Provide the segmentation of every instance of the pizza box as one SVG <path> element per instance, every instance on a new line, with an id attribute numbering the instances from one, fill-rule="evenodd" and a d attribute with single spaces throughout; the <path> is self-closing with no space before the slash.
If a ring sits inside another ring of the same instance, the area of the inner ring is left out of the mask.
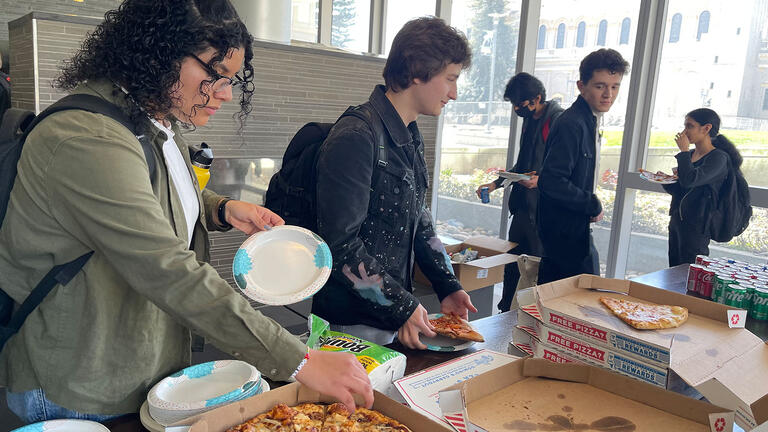
<path id="1" fill-rule="evenodd" d="M 744 312 L 727 306 L 630 281 L 602 278 L 592 275 L 580 275 L 534 287 L 533 291 L 535 308 L 520 307 L 546 326 L 607 347 L 616 352 L 634 353 L 650 360 L 668 364 L 669 369 L 713 403 L 736 411 L 736 423 L 748 430 L 768 420 L 768 345 L 747 329 L 729 327 L 729 313 L 734 322 Z M 636 330 L 619 319 L 599 302 L 600 296 L 607 296 L 663 304 L 683 306 L 689 309 L 689 318 L 681 327 L 662 330 Z M 627 294 L 619 294 L 596 290 L 609 290 Z"/>
<path id="2" fill-rule="evenodd" d="M 518 256 L 506 253 L 518 245 L 516 243 L 489 236 L 473 236 L 461 243 L 445 246 L 447 252 L 451 253 L 458 252 L 468 248 L 478 251 L 478 256 L 482 257 L 466 263 L 452 263 L 453 271 L 465 291 L 471 291 L 498 283 L 503 281 L 504 269 L 505 265 L 516 261 Z M 419 268 L 418 265 L 414 265 L 414 280 L 426 286 L 432 285 Z"/>
<path id="3" fill-rule="evenodd" d="M 193 417 L 181 421 L 170 426 L 189 426 L 188 432 L 224 432 L 229 428 L 235 426 L 271 409 L 278 403 L 284 403 L 291 406 L 306 402 L 316 402 L 331 403 L 336 401 L 299 383 L 295 382 L 241 401 L 229 404 Z M 434 421 L 381 393 L 374 391 L 374 404 L 372 408 L 394 419 L 407 426 L 414 431 L 439 432 L 453 432 L 448 426 Z"/>
<path id="4" fill-rule="evenodd" d="M 523 358 L 448 388 L 440 392 L 440 404 L 444 417 L 452 419 L 455 430 L 471 432 L 511 430 L 590 430 L 720 432 L 732 431 L 734 414 L 727 409 L 671 392 L 589 365 L 555 363 L 541 359 Z"/>
<path id="5" fill-rule="evenodd" d="M 543 358 L 542 354 L 555 352 L 587 364 L 598 366 L 629 377 L 634 378 L 659 387 L 697 398 L 702 396 L 670 369 L 658 366 L 611 350 L 601 346 L 560 331 L 548 328 L 539 322 L 535 321 L 529 325 L 519 324 L 516 329 L 525 333 L 533 340 L 538 349 L 533 355 L 538 358 Z M 551 358 L 553 354 L 548 354 Z"/>
<path id="6" fill-rule="evenodd" d="M 540 358 L 551 361 L 555 363 L 571 363 L 586 364 L 582 360 L 554 348 L 547 346 L 528 333 L 519 328 L 515 328 L 513 332 L 513 339 L 510 343 L 510 348 L 514 347 L 515 351 L 509 352 L 514 355 L 517 351 L 535 358 Z"/>

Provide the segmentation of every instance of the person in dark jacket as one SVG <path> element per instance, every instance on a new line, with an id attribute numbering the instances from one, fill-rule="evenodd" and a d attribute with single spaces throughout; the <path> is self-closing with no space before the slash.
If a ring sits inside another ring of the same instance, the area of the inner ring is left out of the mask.
<path id="1" fill-rule="evenodd" d="M 714 205 L 711 190 L 719 190 L 728 173 L 730 164 L 737 168 L 742 164 L 743 159 L 731 141 L 719 133 L 721 120 L 715 111 L 707 108 L 700 108 L 690 112 L 685 116 L 684 130 L 676 135 L 675 140 L 680 152 L 675 157 L 678 163 L 677 170 L 678 182 L 662 186 L 671 195 L 668 255 L 670 267 L 685 263 L 694 263 L 696 255 L 708 255 L 710 238 L 707 216 Z M 690 144 L 694 144 L 695 148 L 689 151 Z"/>
<path id="2" fill-rule="evenodd" d="M 546 101 L 546 89 L 541 81 L 528 73 L 522 72 L 512 77 L 506 85 L 504 99 L 512 103 L 514 112 L 523 119 L 520 146 L 517 162 L 508 171 L 530 175 L 531 179 L 514 183 L 508 203 L 509 212 L 512 216 L 508 234 L 509 241 L 517 243 L 516 247 L 508 252 L 517 255 L 526 254 L 541 257 L 543 251 L 536 227 L 536 215 L 538 203 L 538 193 L 537 189 L 538 176 L 544 157 L 545 141 L 555 121 L 563 111 L 556 101 Z M 505 265 L 503 292 L 502 298 L 497 306 L 501 312 L 509 311 L 520 275 L 517 262 Z M 503 186 L 504 178 L 500 177 L 493 182 L 479 186 L 476 192 L 479 198 L 482 188 L 487 187 L 490 193 Z"/>
<path id="3" fill-rule="evenodd" d="M 544 283 L 583 273 L 600 274 L 598 254 L 591 235 L 590 223 L 602 220 L 602 205 L 594 192 L 596 164 L 599 153 L 598 118 L 610 109 L 617 96 L 622 78 L 630 66 L 617 51 L 610 49 L 600 49 L 589 54 L 582 61 L 579 69 L 580 79 L 577 83 L 580 94 L 575 102 L 561 115 L 547 139 L 545 157 L 538 182 L 539 196 L 538 219 L 538 231 L 544 247 L 544 256 L 540 265 L 538 283 Z"/>
<path id="4" fill-rule="evenodd" d="M 342 331 L 376 343 L 390 343 L 396 333 L 401 343 L 411 348 L 427 348 L 419 340 L 419 333 L 435 336 L 427 317 L 427 312 L 412 293 L 412 267 L 415 260 L 438 294 L 442 313 L 453 312 L 466 318 L 469 311 L 477 311 L 455 276 L 444 248 L 434 231 L 432 218 L 425 202 L 426 190 L 429 184 L 422 137 L 415 120 L 420 114 L 437 116 L 449 101 L 456 99 L 456 82 L 461 71 L 470 65 L 471 55 L 466 38 L 439 18 L 420 18 L 407 22 L 395 37 L 383 73 L 386 86 L 377 85 L 361 111 L 374 113 L 371 119 L 382 127 L 372 127 L 356 116 L 345 116 L 337 122 L 319 151 L 317 166 L 317 232 L 329 245 L 333 258 L 332 277 L 313 299 L 312 311 L 330 322 L 334 330 Z M 387 166 L 378 166 L 377 157 L 383 151 L 387 152 Z M 383 150 L 376 149 L 381 137 L 375 136 L 376 129 L 385 134 Z"/>

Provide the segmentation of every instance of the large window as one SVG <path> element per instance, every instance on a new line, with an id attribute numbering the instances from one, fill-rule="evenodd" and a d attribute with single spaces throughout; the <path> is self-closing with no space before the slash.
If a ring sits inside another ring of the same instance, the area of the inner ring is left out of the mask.
<path id="1" fill-rule="evenodd" d="M 357 52 L 367 52 L 369 45 L 370 11 L 371 2 L 367 0 L 332 0 L 332 12 L 331 45 Z"/>
<path id="2" fill-rule="evenodd" d="M 502 213 L 502 190 L 491 193 L 491 203 L 483 204 L 474 193 L 478 186 L 496 179 L 495 170 L 509 167 L 506 159 L 511 111 L 510 103 L 502 100 L 506 83 L 514 72 L 517 52 L 521 0 L 491 2 L 468 0 L 453 0 L 451 24 L 467 34 L 473 51 L 472 68 L 463 72 L 459 81 L 458 100 L 449 103 L 443 111 L 442 139 L 440 153 L 440 172 L 436 217 L 438 233 L 459 239 L 478 234 L 498 236 Z"/>
<path id="3" fill-rule="evenodd" d="M 693 34 L 672 38 L 662 47 L 660 67 L 655 104 L 652 115 L 650 139 L 643 167 L 649 170 L 670 172 L 678 164 L 673 156 L 679 152 L 673 136 L 682 129 L 686 113 L 697 108 L 707 107 L 716 111 L 722 120 L 720 132 L 734 142 L 744 159 L 742 170 L 750 186 L 768 186 L 768 118 L 763 108 L 764 87 L 768 82 L 768 59 L 759 60 L 760 41 L 765 37 L 765 22 L 758 26 L 748 26 L 738 33 L 735 28 L 744 24 L 738 17 L 758 16 L 766 12 L 759 10 L 759 2 L 707 2 L 712 17 L 723 17 L 705 27 L 711 36 L 697 41 Z M 728 244 L 710 243 L 710 249 L 714 255 L 731 254 L 749 261 L 757 260 L 763 262 L 768 251 L 768 219 L 766 208 L 756 208 L 748 231 Z M 647 235 L 660 237 L 666 241 L 664 221 L 669 204 L 667 194 L 653 194 L 658 205 L 656 210 L 647 208 L 649 202 L 643 198 L 643 193 L 639 193 L 635 203 L 632 240 Z M 655 261 L 642 259 L 630 253 L 627 271 L 649 272 L 666 266 L 666 248 L 657 248 Z M 686 0 L 671 0 L 668 10 L 676 12 L 675 16 L 702 18 L 700 3 Z M 667 23 L 669 36 L 679 33 L 681 18 L 673 18 Z M 659 231 L 635 231 L 636 227 L 655 226 Z M 720 57 L 716 64 L 711 60 L 716 55 Z M 664 209 L 660 204 L 664 199 L 668 200 Z"/>
<path id="4" fill-rule="evenodd" d="M 318 0 L 292 0 L 292 18 L 291 39 L 311 42 L 318 42 Z"/>
<path id="5" fill-rule="evenodd" d="M 418 1 L 408 0 L 388 0 L 386 3 L 387 7 L 386 12 L 386 23 L 384 45 L 384 55 L 388 54 L 390 47 L 395 36 L 400 29 L 407 21 L 420 16 L 434 15 L 436 10 L 436 0 L 422 0 Z"/>
<path id="6" fill-rule="evenodd" d="M 611 217 L 617 179 L 617 174 L 621 149 L 629 83 L 629 77 L 624 77 L 619 95 L 610 111 L 603 116 L 603 122 L 599 127 L 603 136 L 600 154 L 596 193 L 603 203 L 605 217 L 603 221 L 593 225 L 593 234 L 600 257 L 601 267 L 605 272 L 609 239 L 612 225 Z M 534 74 L 544 83 L 548 97 L 560 99 L 560 104 L 565 108 L 569 107 L 576 99 L 579 94 L 577 83 L 579 79 L 579 63 L 590 50 L 559 50 L 557 51 L 537 51 Z M 603 35 L 597 39 L 605 43 L 608 22 L 616 29 L 625 17 L 638 17 L 640 1 L 612 2 L 587 2 L 577 10 L 570 8 L 571 0 L 542 0 L 540 19 L 544 23 L 576 20 L 579 16 L 590 16 L 598 25 L 598 32 Z M 610 46 L 621 52 L 622 56 L 631 62 L 634 49 L 634 35 L 630 35 L 626 45 Z"/>

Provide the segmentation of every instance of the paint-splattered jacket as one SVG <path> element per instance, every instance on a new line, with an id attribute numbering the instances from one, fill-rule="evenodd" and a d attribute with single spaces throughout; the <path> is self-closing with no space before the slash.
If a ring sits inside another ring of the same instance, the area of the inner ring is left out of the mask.
<path id="1" fill-rule="evenodd" d="M 363 324 L 386 330 L 396 330 L 406 322 L 418 305 L 418 300 L 412 295 L 411 276 L 414 259 L 431 282 L 440 300 L 462 288 L 453 273 L 442 245 L 434 231 L 431 214 L 425 206 L 425 194 L 429 183 L 422 137 L 415 122 L 406 127 L 395 109 L 386 97 L 384 86 L 376 86 L 365 106 L 375 113 L 373 121 L 380 121 L 387 140 L 387 166 L 379 167 L 375 144 L 379 141 L 364 120 L 353 116 L 344 117 L 337 122 L 320 150 L 317 165 L 317 199 L 318 233 L 329 244 L 333 257 L 333 269 L 331 279 L 314 297 L 312 311 L 333 323 L 342 325 Z"/>

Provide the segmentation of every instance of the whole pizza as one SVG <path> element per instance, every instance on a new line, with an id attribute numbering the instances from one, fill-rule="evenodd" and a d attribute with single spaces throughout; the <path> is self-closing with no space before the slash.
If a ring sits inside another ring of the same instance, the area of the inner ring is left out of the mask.
<path id="1" fill-rule="evenodd" d="M 354 413 L 350 413 L 344 404 L 337 403 L 326 405 L 311 403 L 305 403 L 292 407 L 282 404 L 278 404 L 269 411 L 259 415 L 241 424 L 228 429 L 227 432 L 411 432 L 408 427 L 376 411 L 363 408 L 358 408 Z"/>

